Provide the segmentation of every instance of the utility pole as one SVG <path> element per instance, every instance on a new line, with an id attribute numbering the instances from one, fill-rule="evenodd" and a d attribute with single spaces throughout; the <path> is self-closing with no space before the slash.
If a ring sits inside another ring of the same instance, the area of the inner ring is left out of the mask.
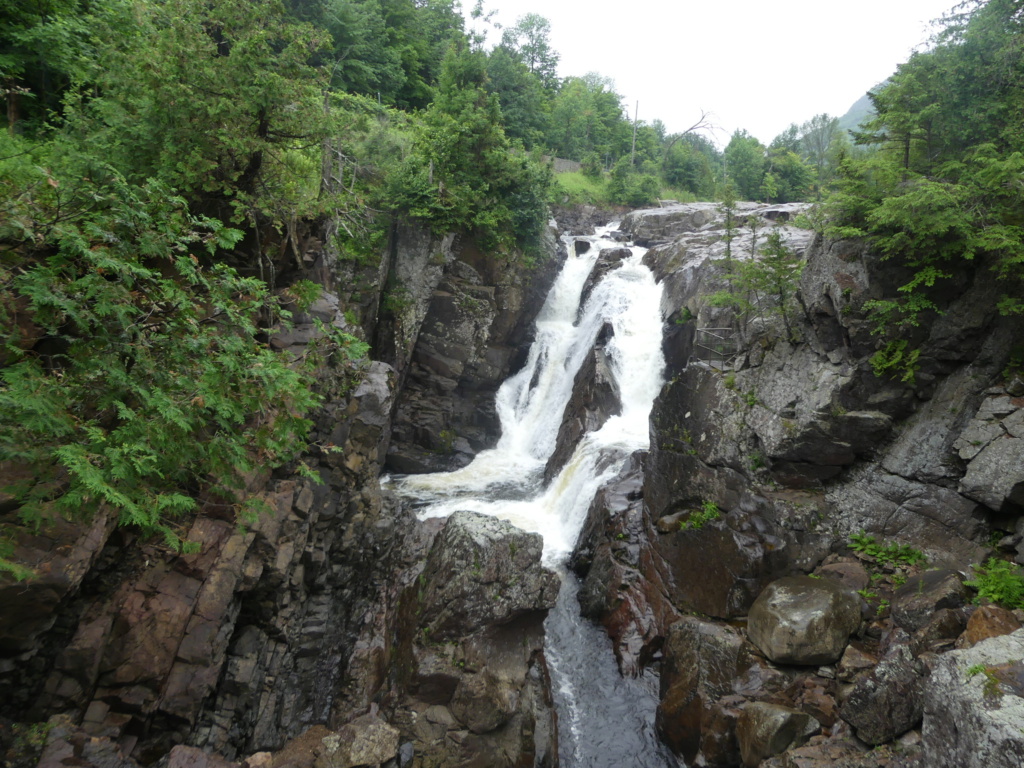
<path id="1" fill-rule="evenodd" d="M 635 108 L 633 127 L 633 131 L 631 153 L 631 167 L 635 167 L 635 148 L 637 132 L 638 118 L 638 99 Z"/>

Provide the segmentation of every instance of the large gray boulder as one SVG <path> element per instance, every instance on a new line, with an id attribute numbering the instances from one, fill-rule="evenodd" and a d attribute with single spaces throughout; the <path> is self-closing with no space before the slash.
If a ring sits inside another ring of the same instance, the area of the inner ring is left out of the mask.
<path id="1" fill-rule="evenodd" d="M 751 607 L 748 619 L 748 637 L 773 662 L 785 664 L 808 665 L 830 664 L 840 658 L 851 634 L 860 626 L 861 616 L 858 598 L 850 591 L 835 581 L 801 576 L 783 578 L 771 583 L 760 595 Z"/>
<path id="2" fill-rule="evenodd" d="M 956 609 L 965 605 L 969 594 L 961 577 L 956 572 L 945 569 L 928 571 L 910 579 L 896 591 L 892 601 L 892 616 L 897 624 L 910 632 L 915 632 L 927 625 L 934 614 L 941 609 Z"/>
<path id="3" fill-rule="evenodd" d="M 971 649 L 953 651 L 938 658 L 924 688 L 924 720 L 923 724 L 924 764 L 932 768 L 1019 768 L 1024 761 L 1024 628 L 1011 634 L 986 640 Z"/>
<path id="4" fill-rule="evenodd" d="M 966 473 L 960 483 L 960 492 L 994 510 L 1008 513 L 1019 513 L 1024 507 L 1024 408 L 1020 408 L 1021 398 L 1012 398 L 1003 392 L 994 392 L 982 403 L 974 418 L 954 445 L 961 458 L 968 462 Z"/>
<path id="5" fill-rule="evenodd" d="M 315 768 L 354 768 L 358 766 L 378 765 L 392 759 L 398 754 L 399 740 L 399 731 L 375 715 L 369 713 L 341 727 L 338 731 L 323 738 L 321 747 L 317 751 Z"/>
<path id="6" fill-rule="evenodd" d="M 892 740 L 917 725 L 922 717 L 922 691 L 924 683 L 924 666 L 915 661 L 908 646 L 899 646 L 868 675 L 859 680 L 840 711 L 840 716 L 856 729 L 857 737 L 871 745 L 878 745 Z"/>
<path id="7" fill-rule="evenodd" d="M 435 542 L 425 564 L 421 624 L 430 639 L 439 640 L 466 637 L 482 627 L 506 623 L 521 615 L 546 610 L 554 605 L 560 583 L 555 573 L 541 566 L 542 540 L 540 535 L 523 531 L 506 521 L 476 513 L 461 511 L 452 515 Z"/>

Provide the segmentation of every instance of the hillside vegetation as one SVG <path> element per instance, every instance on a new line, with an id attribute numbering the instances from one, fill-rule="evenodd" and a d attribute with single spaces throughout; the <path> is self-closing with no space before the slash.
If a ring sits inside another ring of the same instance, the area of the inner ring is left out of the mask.
<path id="1" fill-rule="evenodd" d="M 346 259 L 379 260 L 394 217 L 414 218 L 438 233 L 465 230 L 495 258 L 535 258 L 550 201 L 645 206 L 662 197 L 792 201 L 828 198 L 818 227 L 832 236 L 869 238 L 883 257 L 903 261 L 912 273 L 899 295 L 874 302 L 877 326 L 891 341 L 877 359 L 878 370 L 913 376 L 913 329 L 940 306 L 935 293 L 965 269 L 992 268 L 1004 279 L 1003 313 L 1021 313 L 1022 225 L 1021 2 L 967 2 L 945 24 L 930 52 L 917 54 L 871 96 L 875 114 L 850 144 L 836 119 L 824 114 L 789 128 L 766 146 L 739 130 L 721 151 L 705 137 L 706 115 L 688 130 L 670 134 L 661 122 L 632 123 L 611 80 L 597 73 L 559 78 L 547 20 L 532 13 L 505 30 L 491 49 L 470 32 L 452 0 L 41 0 L 5 4 L 0 11 L 0 71 L 8 124 L 0 136 L 0 320 L 6 330 L 0 361 L 0 462 L 21 480 L 5 490 L 9 525 L 36 521 L 54 512 L 75 517 L 108 504 L 121 518 L 181 544 L 174 522 L 203 488 L 235 485 L 250 468 L 287 462 L 301 446 L 315 403 L 311 365 L 327 358 L 351 367 L 367 349 L 349 334 L 333 331 L 308 365 L 291 365 L 268 350 L 266 329 L 316 299 L 316 289 L 280 263 L 301 224 L 330 217 L 338 223 L 336 248 Z M 542 154 L 579 161 L 581 170 L 555 185 Z"/>

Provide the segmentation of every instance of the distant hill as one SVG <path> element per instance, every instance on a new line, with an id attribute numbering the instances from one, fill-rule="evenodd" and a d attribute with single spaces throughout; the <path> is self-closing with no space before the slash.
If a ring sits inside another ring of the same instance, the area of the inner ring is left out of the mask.
<path id="1" fill-rule="evenodd" d="M 872 104 L 866 92 L 849 109 L 844 115 L 839 118 L 839 126 L 841 130 L 848 131 L 857 129 L 861 123 L 873 115 Z M 872 90 L 880 86 L 875 86 Z"/>

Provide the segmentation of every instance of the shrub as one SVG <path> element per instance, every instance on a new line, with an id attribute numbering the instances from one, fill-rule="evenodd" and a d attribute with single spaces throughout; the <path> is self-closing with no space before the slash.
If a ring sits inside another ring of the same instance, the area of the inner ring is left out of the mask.
<path id="1" fill-rule="evenodd" d="M 1024 576 L 1020 567 L 1010 562 L 991 557 L 984 565 L 975 567 L 976 578 L 964 583 L 978 591 L 978 600 L 986 600 L 1011 610 L 1024 607 Z"/>

